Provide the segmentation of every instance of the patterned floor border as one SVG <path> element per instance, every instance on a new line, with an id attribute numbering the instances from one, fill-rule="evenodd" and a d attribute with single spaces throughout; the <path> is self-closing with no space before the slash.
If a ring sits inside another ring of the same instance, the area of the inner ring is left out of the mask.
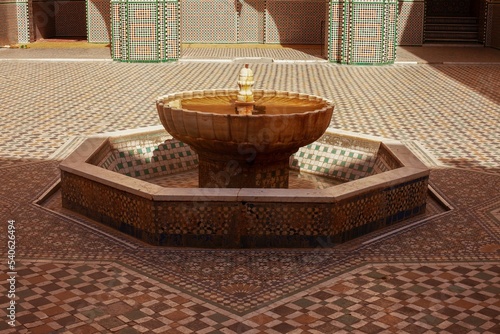
<path id="1" fill-rule="evenodd" d="M 100 332 L 116 332 L 121 329 L 134 328 L 140 332 L 163 333 L 176 330 L 185 333 L 213 333 L 223 329 L 223 333 L 293 333 L 293 329 L 318 329 L 314 333 L 353 332 L 372 333 L 386 330 L 413 333 L 426 331 L 444 333 L 474 332 L 495 333 L 495 311 L 500 311 L 495 296 L 495 286 L 500 280 L 498 273 L 500 261 L 468 262 L 417 262 L 407 261 L 389 262 L 363 261 L 347 267 L 312 284 L 290 293 L 277 300 L 267 302 L 241 312 L 215 303 L 121 261 L 95 261 L 31 259 L 20 259 L 23 285 L 17 292 L 24 297 L 18 315 L 27 329 L 17 333 L 49 333 L 84 333 L 82 326 L 88 326 L 87 333 Z M 52 278 L 49 283 L 36 279 L 41 273 Z M 6 329 L 3 333 L 14 333 Z"/>

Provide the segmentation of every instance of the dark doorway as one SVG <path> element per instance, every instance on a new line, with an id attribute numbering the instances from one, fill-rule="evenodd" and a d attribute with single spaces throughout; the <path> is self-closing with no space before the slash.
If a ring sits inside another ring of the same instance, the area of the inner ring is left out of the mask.
<path id="1" fill-rule="evenodd" d="M 87 39 L 86 16 L 86 6 L 84 0 L 61 1 L 53 0 L 32 0 L 33 16 L 34 40 L 47 39 Z"/>
<path id="2" fill-rule="evenodd" d="M 480 12 L 485 10 L 481 0 L 426 0 L 426 12 L 424 32 L 424 43 L 455 44 L 483 44 L 483 32 L 481 25 L 484 19 Z"/>

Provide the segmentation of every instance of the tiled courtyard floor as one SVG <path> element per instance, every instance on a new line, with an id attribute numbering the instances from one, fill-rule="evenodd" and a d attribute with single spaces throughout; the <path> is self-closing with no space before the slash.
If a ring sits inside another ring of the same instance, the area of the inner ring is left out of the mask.
<path id="1" fill-rule="evenodd" d="M 331 98 L 336 106 L 331 127 L 401 140 L 431 167 L 431 184 L 452 209 L 446 212 L 431 205 L 425 216 L 338 246 L 322 239 L 323 247 L 315 249 L 221 250 L 154 248 L 77 216 L 67 217 L 34 202 L 59 179 L 58 165 L 70 146 L 93 134 L 160 125 L 154 105 L 157 96 L 176 91 L 226 87 L 235 88 L 240 63 L 205 63 L 131 64 L 102 61 L 36 61 L 0 60 L 0 304 L 0 333 L 453 333 L 500 333 L 500 103 L 500 64 L 484 63 L 397 65 L 378 67 L 355 67 L 321 63 L 302 64 L 252 63 L 257 87 L 299 91 Z M 16 327 L 8 325 L 7 221 L 16 220 Z"/>

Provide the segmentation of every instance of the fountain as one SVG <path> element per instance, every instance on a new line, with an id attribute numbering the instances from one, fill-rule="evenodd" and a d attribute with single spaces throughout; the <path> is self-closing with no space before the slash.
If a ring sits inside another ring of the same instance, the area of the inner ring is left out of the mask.
<path id="1" fill-rule="evenodd" d="M 158 100 L 157 105 L 160 120 L 167 131 L 175 138 L 187 144 L 199 155 L 199 187 L 246 188 L 288 188 L 290 156 L 300 148 L 315 141 L 324 133 L 331 121 L 333 106 L 329 101 L 310 95 L 268 90 L 252 90 L 253 82 L 253 72 L 246 66 L 241 70 L 238 84 L 241 90 L 210 90 L 167 95 Z"/>
<path id="2" fill-rule="evenodd" d="M 63 208 L 79 213 L 154 245 L 200 247 L 315 247 L 328 241 L 332 243 L 343 242 L 425 212 L 428 187 L 429 170 L 403 145 L 396 141 L 328 128 L 334 105 L 326 99 L 301 93 L 253 89 L 253 73 L 247 66 L 241 70 L 238 82 L 239 89 L 220 89 L 174 93 L 157 99 L 157 108 L 163 127 L 98 137 L 89 138 L 60 164 L 61 174 L 60 190 Z"/>

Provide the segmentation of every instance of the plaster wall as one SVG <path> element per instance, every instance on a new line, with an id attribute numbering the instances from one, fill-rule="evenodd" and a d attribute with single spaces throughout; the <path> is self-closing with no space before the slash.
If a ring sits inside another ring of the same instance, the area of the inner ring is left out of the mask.
<path id="1" fill-rule="evenodd" d="M 6 45 L 13 44 L 17 43 L 18 38 L 17 19 L 17 4 L 10 1 L 0 0 L 0 45 Z"/>

